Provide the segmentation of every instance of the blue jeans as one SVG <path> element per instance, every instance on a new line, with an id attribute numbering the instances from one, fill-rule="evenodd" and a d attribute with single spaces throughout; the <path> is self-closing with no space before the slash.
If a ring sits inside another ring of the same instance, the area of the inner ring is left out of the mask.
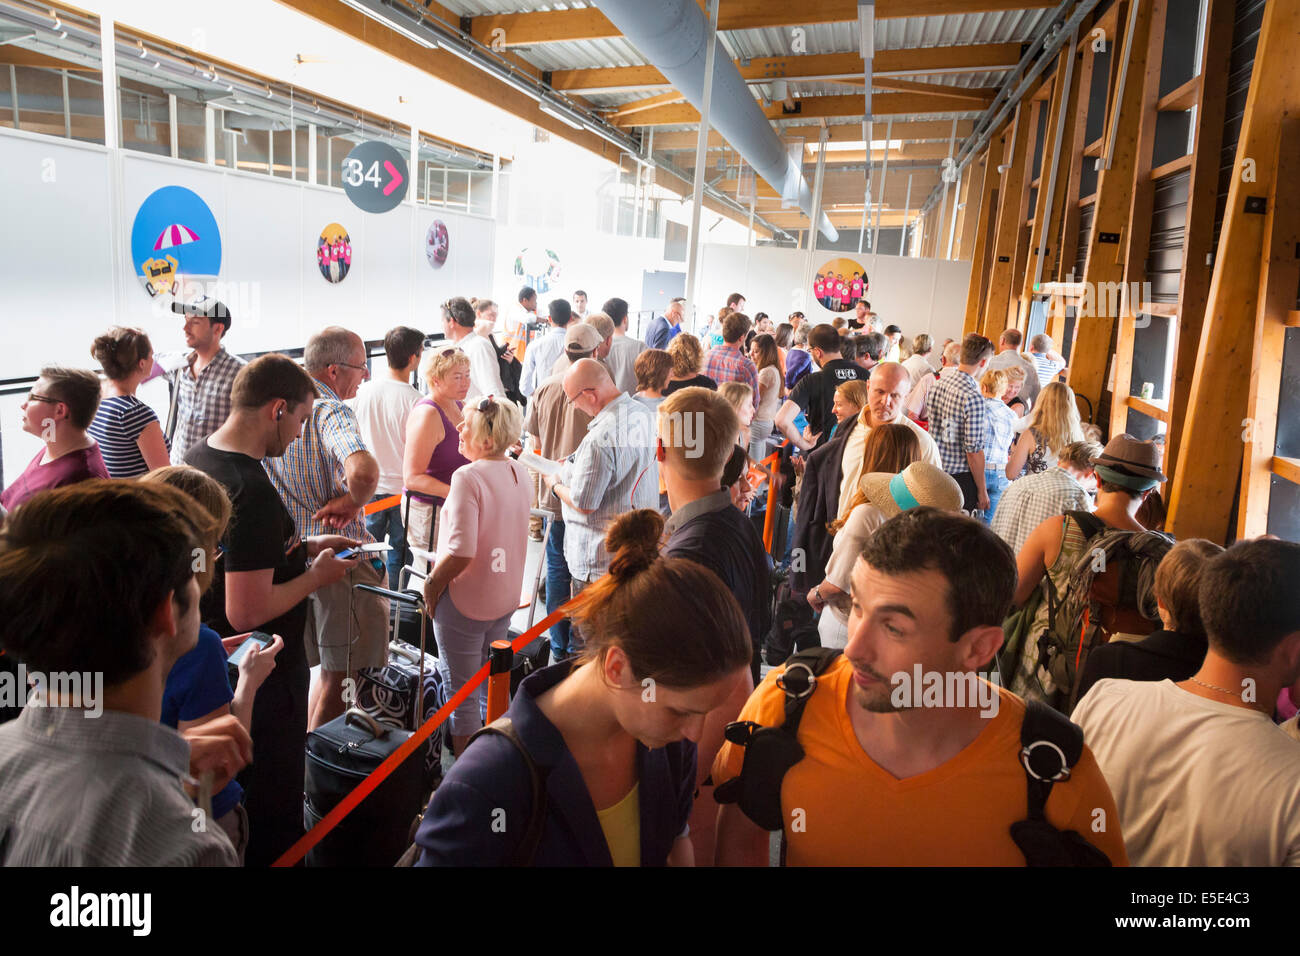
<path id="1" fill-rule="evenodd" d="M 564 522 L 557 517 L 551 520 L 545 547 L 546 573 L 546 603 L 548 616 L 568 600 L 571 586 L 571 578 L 564 554 Z M 553 661 L 563 660 L 570 652 L 570 621 L 566 617 L 550 627 L 551 656 Z"/>
<path id="2" fill-rule="evenodd" d="M 401 504 L 369 515 L 365 519 L 367 529 L 376 541 L 384 541 L 386 536 L 392 548 L 387 554 L 386 560 L 389 588 L 394 590 L 398 588 L 399 575 L 404 563 L 406 544 L 405 530 L 402 521 L 402 509 Z M 388 495 L 376 495 L 371 501 L 380 500 Z"/>
<path id="3" fill-rule="evenodd" d="M 1005 466 L 986 469 L 986 487 L 990 505 L 989 509 L 982 513 L 981 517 L 986 524 L 991 525 L 991 521 L 1001 496 L 1010 483 L 1005 474 Z"/>

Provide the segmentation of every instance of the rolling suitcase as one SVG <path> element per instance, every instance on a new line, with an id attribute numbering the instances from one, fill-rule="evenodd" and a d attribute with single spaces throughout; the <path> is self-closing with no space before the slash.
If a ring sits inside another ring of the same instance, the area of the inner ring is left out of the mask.
<path id="1" fill-rule="evenodd" d="M 447 702 L 448 694 L 440 672 L 427 649 L 427 617 L 422 596 L 419 591 L 408 590 L 397 592 L 359 584 L 362 589 L 377 591 L 389 597 L 394 610 L 394 630 L 385 667 L 359 669 L 355 706 L 389 727 L 414 732 Z M 443 752 L 447 731 L 446 724 L 427 739 L 423 749 L 422 764 L 426 789 L 432 789 L 441 777 Z M 406 621 L 417 644 L 408 643 L 401 625 Z"/>
<path id="2" fill-rule="evenodd" d="M 409 820 L 419 811 L 427 791 L 420 761 L 406 760 L 306 855 L 307 867 L 390 866 L 406 850 Z M 388 727 L 360 709 L 353 708 L 307 735 L 304 805 L 304 825 L 309 830 L 411 736 L 408 731 Z"/>

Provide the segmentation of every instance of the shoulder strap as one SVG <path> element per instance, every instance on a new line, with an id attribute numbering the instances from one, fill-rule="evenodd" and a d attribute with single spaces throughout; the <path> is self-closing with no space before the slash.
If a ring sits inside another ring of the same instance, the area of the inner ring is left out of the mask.
<path id="1" fill-rule="evenodd" d="M 531 812 L 524 835 L 517 847 L 509 865 L 516 867 L 526 867 L 532 864 L 541 838 L 547 812 L 547 798 L 543 775 L 523 742 L 518 735 L 509 716 L 502 716 L 474 733 L 470 738 L 469 745 L 481 735 L 496 734 L 508 740 L 520 754 L 528 769 L 531 785 Z"/>
<path id="2" fill-rule="evenodd" d="M 1090 539 L 1106 530 L 1108 526 L 1100 519 L 1090 512 L 1079 510 L 1064 511 L 1065 516 L 1071 517 L 1080 528 L 1086 539 Z"/>
<path id="3" fill-rule="evenodd" d="M 1044 808 L 1054 782 L 1069 779 L 1071 769 L 1081 757 L 1084 739 L 1082 729 L 1056 710 L 1038 700 L 1028 700 L 1026 704 L 1026 712 L 1022 722 L 1020 738 L 1021 746 L 1020 760 L 1026 774 L 1029 820 L 1045 820 Z"/>
<path id="4" fill-rule="evenodd" d="M 817 685 L 817 679 L 841 653 L 840 648 L 812 647 L 795 653 L 787 660 L 784 671 L 776 680 L 777 685 L 786 695 L 785 720 L 781 728 L 793 736 L 797 736 L 798 728 L 806 705 Z"/>

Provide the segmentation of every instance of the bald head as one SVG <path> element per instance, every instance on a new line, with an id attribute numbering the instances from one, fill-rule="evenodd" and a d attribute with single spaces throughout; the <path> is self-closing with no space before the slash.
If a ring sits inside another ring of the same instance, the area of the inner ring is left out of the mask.
<path id="1" fill-rule="evenodd" d="M 908 371 L 902 364 L 894 362 L 884 362 L 876 365 L 872 370 L 869 383 L 868 406 L 862 410 L 862 422 L 870 427 L 897 422 L 901 419 L 905 400 L 911 388 L 911 380 Z"/>
<path id="2" fill-rule="evenodd" d="M 622 394 L 603 365 L 592 358 L 585 358 L 573 363 L 565 374 L 562 385 L 566 396 L 572 404 L 593 417 L 607 405 Z"/>

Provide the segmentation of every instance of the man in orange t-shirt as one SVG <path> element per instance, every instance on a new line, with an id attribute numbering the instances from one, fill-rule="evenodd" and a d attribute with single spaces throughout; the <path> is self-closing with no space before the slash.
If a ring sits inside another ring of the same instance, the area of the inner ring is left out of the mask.
<path id="1" fill-rule="evenodd" d="M 974 676 L 991 660 L 1003 641 L 1002 625 L 1016 584 L 1016 564 L 1010 550 L 985 525 L 966 516 L 922 507 L 905 511 L 882 526 L 867 543 L 853 570 L 847 646 L 820 678 L 804 710 L 797 735 L 806 755 L 785 774 L 781 794 L 787 865 L 980 866 L 1026 864 L 1009 828 L 1028 815 L 1026 775 L 1020 761 L 1020 727 L 1026 708 L 1020 698 Z M 1095 760 L 1086 745 L 1069 778 L 1053 785 L 1045 806 L 1046 819 L 1058 829 L 1075 831 L 1118 865 L 1128 865 L 1114 800 Z M 722 865 L 767 865 L 769 834 L 747 818 L 735 803 L 720 807 L 716 859 Z M 784 723 L 785 694 L 775 685 L 778 667 L 756 689 L 739 716 L 770 727 Z M 745 749 L 728 741 L 719 753 L 711 774 L 717 786 L 740 774 Z"/>

